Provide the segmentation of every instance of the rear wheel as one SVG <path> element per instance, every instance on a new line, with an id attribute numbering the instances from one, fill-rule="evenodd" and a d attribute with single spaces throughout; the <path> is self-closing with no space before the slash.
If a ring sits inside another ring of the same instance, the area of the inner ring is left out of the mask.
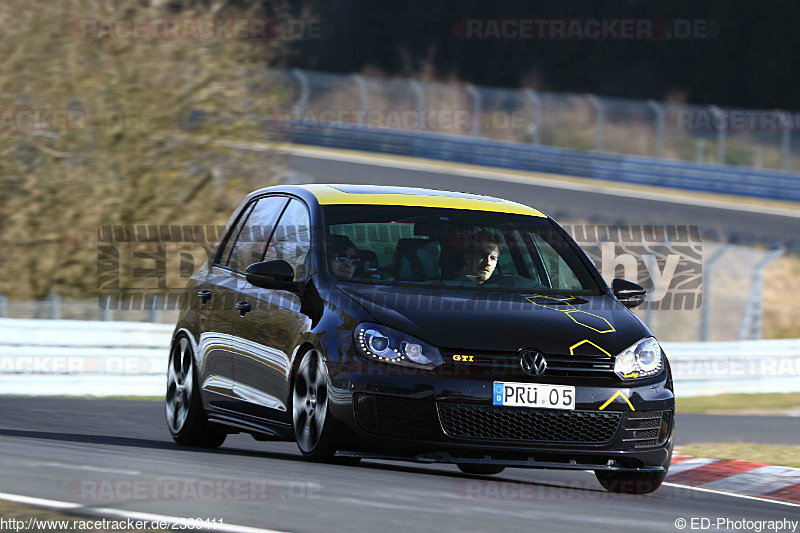
<path id="1" fill-rule="evenodd" d="M 216 448 L 223 443 L 227 435 L 217 430 L 208 422 L 199 393 L 198 382 L 192 349 L 187 337 L 181 336 L 174 342 L 170 356 L 168 370 L 166 399 L 165 406 L 167 423 L 171 434 L 175 442 L 183 445 Z"/>
<path id="2" fill-rule="evenodd" d="M 457 465 L 462 472 L 469 474 L 484 475 L 489 475 L 498 474 L 504 471 L 506 467 L 501 465 L 485 464 L 459 463 Z"/>
<path id="3" fill-rule="evenodd" d="M 647 494 L 656 490 L 660 487 L 666 476 L 667 471 L 655 472 L 625 472 L 603 471 L 595 471 L 595 475 L 600 483 L 607 491 L 617 493 L 642 494 Z"/>

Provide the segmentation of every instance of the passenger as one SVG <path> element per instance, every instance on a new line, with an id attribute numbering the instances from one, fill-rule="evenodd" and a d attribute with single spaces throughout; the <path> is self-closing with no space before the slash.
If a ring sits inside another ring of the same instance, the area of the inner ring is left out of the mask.
<path id="1" fill-rule="evenodd" d="M 348 279 L 352 278 L 356 272 L 356 268 L 361 261 L 358 251 L 353 242 L 347 236 L 332 235 L 332 241 L 328 246 L 328 254 L 330 271 L 336 276 L 341 278 Z"/>
<path id="2" fill-rule="evenodd" d="M 499 236 L 493 233 L 486 231 L 480 231 L 469 239 L 466 244 L 465 251 L 466 272 L 465 279 L 471 281 L 481 284 L 485 282 L 491 277 L 495 270 L 499 258 L 501 241 Z"/>

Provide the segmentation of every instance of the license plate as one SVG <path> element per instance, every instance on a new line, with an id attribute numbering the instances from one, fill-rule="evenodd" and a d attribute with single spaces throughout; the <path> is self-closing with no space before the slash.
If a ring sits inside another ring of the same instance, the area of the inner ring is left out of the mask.
<path id="1" fill-rule="evenodd" d="M 494 382 L 493 405 L 572 410 L 575 406 L 575 386 L 567 386 L 523 383 L 505 382 Z"/>

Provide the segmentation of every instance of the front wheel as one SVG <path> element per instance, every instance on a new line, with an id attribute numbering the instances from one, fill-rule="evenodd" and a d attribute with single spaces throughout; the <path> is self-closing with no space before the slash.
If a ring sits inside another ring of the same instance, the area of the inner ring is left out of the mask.
<path id="1" fill-rule="evenodd" d="M 313 348 L 304 354 L 297 369 L 292 389 L 292 407 L 293 425 L 296 441 L 301 452 L 306 459 L 317 462 L 329 462 L 333 460 L 336 451 L 331 427 L 331 419 L 328 415 L 328 374 L 326 365 L 321 353 Z"/>
<path id="2" fill-rule="evenodd" d="M 195 367 L 192 349 L 187 337 L 181 335 L 174 343 L 170 355 L 167 380 L 167 389 L 165 406 L 167 423 L 171 434 L 175 442 L 184 445 L 211 448 L 218 448 L 224 441 L 227 434 L 217 430 L 208 422 L 199 393 L 197 374 Z"/>
<path id="3" fill-rule="evenodd" d="M 660 487 L 666 476 L 667 471 L 655 472 L 625 472 L 603 471 L 595 471 L 595 475 L 600 483 L 607 491 L 617 493 L 640 494 L 647 494 L 656 490 Z"/>

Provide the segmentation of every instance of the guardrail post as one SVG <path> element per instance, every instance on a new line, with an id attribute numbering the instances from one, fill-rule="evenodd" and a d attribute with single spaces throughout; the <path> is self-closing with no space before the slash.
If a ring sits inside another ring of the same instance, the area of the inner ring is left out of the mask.
<path id="1" fill-rule="evenodd" d="M 782 169 L 788 171 L 790 162 L 791 152 L 791 144 L 792 122 L 789 113 L 785 112 L 780 112 L 780 117 L 782 125 Z"/>
<path id="2" fill-rule="evenodd" d="M 656 115 L 656 152 L 658 157 L 664 157 L 665 127 L 665 113 L 662 105 L 653 100 L 648 100 L 647 103 L 654 111 Z"/>
<path id="3" fill-rule="evenodd" d="M 292 75 L 297 79 L 299 86 L 299 95 L 297 100 L 293 106 L 293 111 L 298 111 L 308 109 L 309 91 L 309 84 L 307 75 L 301 69 L 295 68 L 291 70 Z"/>
<path id="4" fill-rule="evenodd" d="M 750 297 L 740 329 L 739 336 L 739 340 L 755 339 L 759 339 L 763 338 L 763 311 L 761 302 L 763 289 L 763 272 L 770 263 L 785 253 L 785 247 L 780 246 L 766 255 L 756 266 L 752 278 L 752 288 Z"/>
<path id="5" fill-rule="evenodd" d="M 709 322 L 711 306 L 711 300 L 710 293 L 712 272 L 714 264 L 719 260 L 730 247 L 730 243 L 724 243 L 720 248 L 715 251 L 703 267 L 702 280 L 703 278 L 701 313 L 700 336 L 700 341 L 708 341 Z"/>
<path id="6" fill-rule="evenodd" d="M 533 121 L 534 125 L 533 132 L 533 139 L 536 144 L 542 144 L 542 123 L 543 119 L 542 108 L 542 101 L 540 96 L 532 89 L 525 89 L 524 93 L 529 100 L 530 100 L 533 111 Z"/>
<path id="7" fill-rule="evenodd" d="M 482 119 L 481 115 L 482 111 L 482 101 L 480 93 L 474 85 L 470 84 L 466 84 L 465 89 L 472 99 L 472 106 L 473 116 L 471 122 L 472 129 L 471 134 L 476 137 L 481 136 L 482 130 Z"/>
<path id="8" fill-rule="evenodd" d="M 2 318 L 6 317 L 7 311 L 7 296 L 3 294 L 0 294 L 0 318 Z"/>
<path id="9" fill-rule="evenodd" d="M 357 85 L 359 92 L 359 111 L 365 111 L 367 107 L 368 89 L 367 85 L 364 79 L 360 75 L 356 74 L 350 75 Z"/>
<path id="10" fill-rule="evenodd" d="M 148 318 L 149 322 L 156 323 L 160 322 L 162 313 L 161 306 L 162 298 L 161 300 L 161 295 L 157 294 L 152 295 L 152 296 L 149 308 Z M 146 296 L 145 299 L 146 302 Z"/>
<path id="11" fill-rule="evenodd" d="M 60 295 L 56 294 L 50 294 L 48 297 L 48 319 L 57 320 L 61 318 L 61 299 Z"/>
<path id="12" fill-rule="evenodd" d="M 709 108 L 712 113 L 717 132 L 717 141 L 718 161 L 720 164 L 724 164 L 726 159 L 726 147 L 727 125 L 727 119 L 722 111 L 716 106 L 710 106 Z"/>
<path id="13" fill-rule="evenodd" d="M 102 321 L 111 321 L 110 305 L 112 301 L 110 295 L 102 295 L 99 297 L 100 319 Z"/>
<path id="14" fill-rule="evenodd" d="M 604 108 L 600 100 L 593 93 L 586 96 L 587 101 L 594 107 L 595 111 L 596 136 L 595 145 L 597 151 L 604 151 Z"/>

